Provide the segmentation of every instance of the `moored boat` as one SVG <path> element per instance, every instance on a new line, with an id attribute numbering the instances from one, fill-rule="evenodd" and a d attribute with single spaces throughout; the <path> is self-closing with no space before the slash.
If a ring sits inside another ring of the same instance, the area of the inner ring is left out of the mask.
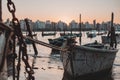
<path id="1" fill-rule="evenodd" d="M 48 39 L 50 45 L 51 44 L 59 47 L 63 46 L 63 43 L 69 38 L 71 38 L 71 41 L 75 41 L 76 37 L 77 36 L 72 35 L 74 36 L 70 36 L 66 35 L 68 36 L 63 36 L 58 38 L 52 39 Z M 60 54 L 60 50 L 52 49 L 51 53 L 56 54 Z"/>
<path id="2" fill-rule="evenodd" d="M 63 62 L 64 69 L 67 74 L 73 77 L 73 80 L 77 80 L 75 79 L 78 78 L 86 80 L 86 79 L 89 80 L 97 78 L 102 76 L 103 77 L 104 77 L 110 74 L 112 70 L 113 65 L 116 55 L 116 54 L 118 51 L 118 49 L 116 49 L 116 46 L 114 47 L 112 42 L 110 46 L 108 45 L 104 45 L 106 44 L 99 43 L 96 41 L 93 43 L 89 43 L 82 45 L 78 45 L 74 44 L 71 42 L 69 41 L 72 41 L 68 39 L 66 42 L 66 45 L 63 46 L 68 48 L 68 51 L 64 52 L 62 52 Z M 109 36 L 112 38 L 115 33 L 115 31 L 113 25 L 113 19 L 114 15 L 112 12 L 111 21 L 111 30 L 110 32 L 112 36 Z"/>
<path id="3" fill-rule="evenodd" d="M 86 33 L 88 38 L 92 38 L 96 37 L 96 31 L 94 30 L 92 31 L 90 31 Z"/>
<path id="4" fill-rule="evenodd" d="M 82 33 L 71 33 L 73 34 L 69 33 L 60 33 L 60 36 L 72 36 L 81 37 L 82 35 Z"/>
<path id="5" fill-rule="evenodd" d="M 56 32 L 52 33 L 50 32 L 44 33 L 42 30 L 42 36 L 55 36 L 56 34 Z"/>
<path id="6" fill-rule="evenodd" d="M 60 33 L 60 36 L 64 36 L 73 35 L 71 33 Z"/>
<path id="7" fill-rule="evenodd" d="M 74 35 L 76 35 L 78 37 L 82 37 L 82 33 L 74 33 Z"/>
<path id="8" fill-rule="evenodd" d="M 116 54 L 118 50 L 102 44 L 97 42 L 93 42 L 95 43 L 90 43 L 83 45 L 80 46 L 76 45 L 71 45 L 69 42 L 69 46 L 71 46 L 69 50 L 70 51 L 64 52 L 62 52 L 62 56 L 63 60 L 64 71 L 69 75 L 75 77 L 73 78 L 78 78 L 82 79 L 83 77 L 83 79 L 87 77 L 89 80 L 89 78 L 93 78 L 100 75 L 101 74 L 103 74 L 104 77 L 105 74 L 109 74 L 111 71 L 113 63 L 115 59 Z"/>
<path id="9" fill-rule="evenodd" d="M 51 44 L 56 46 L 60 46 L 58 47 L 62 46 L 62 44 L 64 40 L 64 38 L 57 38 L 55 39 L 48 39 L 50 45 Z M 52 49 L 51 54 L 60 54 L 60 51 L 55 49 Z"/>
<path id="10" fill-rule="evenodd" d="M 100 35 L 107 34 L 107 32 L 105 31 L 98 31 L 96 35 Z"/>

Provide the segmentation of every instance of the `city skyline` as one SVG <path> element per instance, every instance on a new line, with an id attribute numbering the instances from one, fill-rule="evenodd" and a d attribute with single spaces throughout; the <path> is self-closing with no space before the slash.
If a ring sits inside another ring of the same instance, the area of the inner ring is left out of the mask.
<path id="1" fill-rule="evenodd" d="M 120 13 L 119 15 L 120 9 L 120 4 L 119 6 L 120 0 L 12 0 L 14 3 L 16 7 L 16 16 L 19 20 L 20 19 L 28 18 L 34 21 L 39 20 L 45 21 L 48 20 L 52 21 L 57 22 L 60 20 L 66 22 L 66 23 L 70 23 L 72 20 L 76 20 L 74 21 L 79 22 L 79 16 L 81 13 L 82 17 L 82 22 L 86 22 L 87 21 L 91 23 L 96 19 L 96 22 L 109 21 L 110 21 L 111 17 L 111 13 L 114 12 L 115 17 L 114 18 L 114 22 L 116 23 L 120 23 Z M 11 18 L 11 14 L 8 12 L 7 7 L 7 0 L 2 0 L 2 2 L 3 20 L 4 22 L 7 18 Z"/>

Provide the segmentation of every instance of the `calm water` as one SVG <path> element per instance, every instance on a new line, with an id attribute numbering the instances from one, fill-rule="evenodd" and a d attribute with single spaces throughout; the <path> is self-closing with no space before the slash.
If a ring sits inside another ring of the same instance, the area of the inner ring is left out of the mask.
<path id="1" fill-rule="evenodd" d="M 37 69 L 35 69 L 35 75 L 34 73 L 35 79 L 36 80 L 62 80 L 64 76 L 64 80 L 68 80 L 67 76 L 62 75 L 64 74 L 63 66 L 62 63 L 60 59 L 60 55 L 51 55 L 51 49 L 37 44 L 37 48 L 39 53 L 37 58 L 36 61 L 35 67 L 39 68 Z M 116 58 L 113 66 L 112 75 L 109 77 L 107 77 L 99 79 L 100 80 L 120 80 L 120 75 L 119 77 L 120 73 L 120 51 L 119 51 L 116 56 Z M 101 37 L 99 36 L 96 37 L 91 39 L 86 37 L 86 33 L 84 31 L 83 33 L 82 40 L 82 44 L 84 44 L 90 42 L 94 42 L 96 40 L 99 42 L 101 42 Z M 59 37 L 59 33 L 58 32 L 56 36 L 47 36 L 43 37 L 41 36 L 41 32 L 37 32 L 38 36 L 37 39 L 48 43 L 48 39 L 51 38 L 53 39 Z M 29 62 L 32 63 L 33 59 L 33 57 L 32 56 L 34 51 L 33 50 L 32 46 L 30 45 L 26 46 L 28 47 L 28 52 L 30 60 Z M 20 80 L 25 80 L 24 64 L 22 62 L 22 68 Z M 118 45 L 118 50 L 120 47 L 120 45 Z M 76 43 L 79 44 L 79 43 L 80 42 Z M 77 40 L 78 42 L 78 37 Z"/>

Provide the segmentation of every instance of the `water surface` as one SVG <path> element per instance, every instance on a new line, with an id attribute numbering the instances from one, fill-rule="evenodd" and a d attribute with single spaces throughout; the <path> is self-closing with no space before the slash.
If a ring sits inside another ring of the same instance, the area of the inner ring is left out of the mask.
<path id="1" fill-rule="evenodd" d="M 36 60 L 35 67 L 38 68 L 34 70 L 35 72 L 34 77 L 35 75 L 35 80 L 68 80 L 68 77 L 66 76 L 64 76 L 64 71 L 63 66 L 61 60 L 61 58 L 59 54 L 57 55 L 52 55 L 51 53 L 51 49 L 38 44 L 36 44 L 38 51 L 38 55 Z M 120 80 L 120 76 L 119 78 L 120 72 L 120 51 L 118 51 L 118 52 L 115 59 L 112 71 L 112 75 L 108 76 L 109 77 L 104 77 L 100 79 L 96 79 L 99 80 Z M 87 32 L 83 32 L 82 40 L 82 44 L 84 44 L 90 42 L 94 42 L 96 40 L 99 42 L 101 42 L 101 36 L 97 36 L 97 37 L 90 39 L 92 38 L 87 38 L 86 33 Z M 37 39 L 45 42 L 48 43 L 48 39 L 50 38 L 52 39 L 56 38 L 60 36 L 58 32 L 56 36 L 46 36 L 42 37 L 41 34 L 41 32 L 37 32 Z M 33 49 L 31 45 L 27 45 L 27 48 L 30 60 L 29 61 L 32 65 L 33 58 L 34 57 L 32 57 L 34 53 Z M 22 63 L 21 75 L 20 80 L 25 80 L 24 64 Z M 77 37 L 77 42 L 78 42 L 77 44 L 79 45 L 79 40 Z M 119 50 L 120 46 L 118 43 L 118 48 Z M 90 80 L 89 78 L 88 80 Z"/>

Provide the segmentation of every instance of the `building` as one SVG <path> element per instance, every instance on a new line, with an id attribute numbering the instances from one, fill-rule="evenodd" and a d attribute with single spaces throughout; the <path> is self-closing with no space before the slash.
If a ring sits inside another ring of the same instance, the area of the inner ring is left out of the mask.
<path id="1" fill-rule="evenodd" d="M 57 30 L 65 30 L 67 28 L 67 24 L 65 22 L 59 21 L 58 20 L 57 26 Z"/>
<path id="2" fill-rule="evenodd" d="M 79 29 L 79 25 L 76 21 L 75 23 L 75 20 L 73 20 L 69 23 L 69 27 L 73 30 L 75 30 Z"/>
<path id="3" fill-rule="evenodd" d="M 38 30 L 36 31 L 41 30 L 45 29 L 45 22 L 37 20 L 34 24 L 34 30 Z"/>

